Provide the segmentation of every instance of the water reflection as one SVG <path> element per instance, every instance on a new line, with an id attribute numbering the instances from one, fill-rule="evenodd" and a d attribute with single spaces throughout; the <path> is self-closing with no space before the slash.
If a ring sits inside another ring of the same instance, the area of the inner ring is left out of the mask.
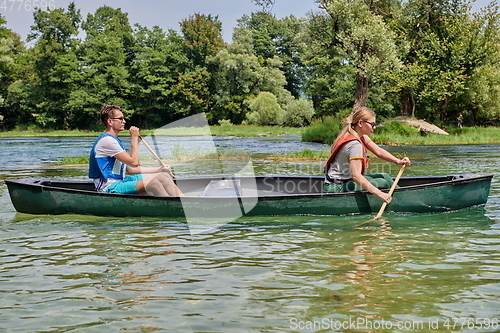
<path id="1" fill-rule="evenodd" d="M 359 227 L 364 217 L 306 217 L 241 219 L 212 232 L 193 236 L 176 221 L 118 219 L 63 216 L 46 219 L 21 216 L 17 224 L 9 224 L 2 232 L 2 242 L 0 282 L 5 292 L 3 316 L 4 323 L 14 323 L 21 305 L 31 309 L 32 316 L 15 323 L 25 329 L 33 325 L 75 327 L 83 327 L 90 322 L 113 329 L 141 327 L 187 331 L 215 330 L 228 332 L 260 330 L 270 327 L 286 330 L 291 319 L 314 320 L 319 318 L 385 320 L 409 318 L 415 321 L 426 321 L 437 316 L 444 318 L 467 311 L 459 305 L 469 299 L 489 301 L 488 309 L 498 314 L 491 306 L 498 302 L 495 283 L 491 282 L 500 264 L 491 254 L 497 251 L 498 235 L 490 229 L 495 222 L 485 216 L 482 208 L 439 215 L 406 215 L 388 214 L 384 219 Z M 48 307 L 59 309 L 43 322 Z M 8 284 L 8 276 L 16 276 L 16 282 Z M 64 324 L 70 316 L 74 326 Z M 476 315 L 486 315 L 478 307 Z"/>

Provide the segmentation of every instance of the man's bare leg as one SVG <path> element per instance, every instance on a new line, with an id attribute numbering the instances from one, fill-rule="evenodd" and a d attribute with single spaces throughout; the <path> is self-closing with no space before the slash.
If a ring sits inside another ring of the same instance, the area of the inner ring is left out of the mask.
<path id="1" fill-rule="evenodd" d="M 137 183 L 137 189 L 139 193 L 147 193 L 156 196 L 185 196 L 182 192 L 175 184 L 172 178 L 168 175 L 164 173 L 157 173 L 155 174 L 146 174 L 143 180 L 139 180 Z"/>

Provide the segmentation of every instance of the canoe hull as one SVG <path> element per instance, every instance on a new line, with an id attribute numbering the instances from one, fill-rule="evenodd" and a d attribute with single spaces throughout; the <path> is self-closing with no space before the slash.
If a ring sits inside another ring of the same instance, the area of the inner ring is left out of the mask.
<path id="1" fill-rule="evenodd" d="M 230 197 L 204 196 L 195 195 L 183 197 L 161 197 L 130 195 L 104 194 L 93 191 L 91 182 L 55 182 L 39 180 L 6 180 L 12 202 L 18 212 L 32 214 L 83 214 L 101 216 L 130 217 L 199 218 L 224 218 L 229 219 L 244 216 L 329 215 L 361 214 L 377 212 L 381 205 L 380 199 L 366 192 L 349 192 L 337 194 L 322 193 L 322 177 L 284 177 L 274 176 L 253 178 L 258 189 L 255 196 Z M 404 212 L 439 212 L 455 210 L 487 203 L 492 178 L 491 174 L 474 175 L 422 177 L 408 177 L 400 179 L 402 186 L 394 191 L 393 200 L 385 211 Z M 210 179 L 186 179 L 177 181 L 183 191 L 195 191 L 206 187 Z M 251 178 L 241 178 L 243 183 L 250 182 Z"/>

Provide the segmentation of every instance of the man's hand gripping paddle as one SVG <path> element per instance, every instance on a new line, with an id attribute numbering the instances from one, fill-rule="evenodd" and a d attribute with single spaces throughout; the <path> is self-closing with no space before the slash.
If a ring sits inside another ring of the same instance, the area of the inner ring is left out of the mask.
<path id="1" fill-rule="evenodd" d="M 160 164 L 163 167 L 168 167 L 160 158 L 155 152 L 143 138 L 142 136 L 139 136 L 139 140 L 140 139 L 151 154 Z M 169 168 L 168 174 L 173 178 L 175 178 L 175 176 Z"/>

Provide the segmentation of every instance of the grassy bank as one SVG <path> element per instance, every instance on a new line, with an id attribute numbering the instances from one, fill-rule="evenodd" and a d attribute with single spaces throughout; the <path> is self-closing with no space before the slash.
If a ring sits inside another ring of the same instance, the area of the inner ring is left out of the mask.
<path id="1" fill-rule="evenodd" d="M 258 137 L 271 137 L 285 135 L 302 135 L 303 128 L 298 128 L 271 126 L 237 125 L 229 126 L 209 126 L 209 130 L 205 127 L 183 127 L 168 129 L 145 130 L 141 130 L 141 135 L 145 136 L 153 133 L 156 135 L 184 136 L 208 135 L 209 132 L 212 136 Z M 0 137 L 8 138 L 9 137 L 96 137 L 101 133 L 92 131 L 68 130 L 47 131 L 45 130 L 29 130 L 25 131 L 10 131 L 0 132 Z M 120 135 L 125 137 L 128 136 L 128 131 L 123 131 Z"/>
<path id="2" fill-rule="evenodd" d="M 101 132 L 86 131 L 74 130 L 59 130 L 55 131 L 37 130 L 27 130 L 25 131 L 6 131 L 0 132 L 0 138 L 25 137 L 97 137 Z"/>
<path id="3" fill-rule="evenodd" d="M 421 131 L 407 124 L 397 121 L 385 121 L 382 126 L 376 128 L 374 133 L 370 136 L 377 144 L 394 145 L 437 145 L 470 144 L 495 144 L 500 142 L 500 128 L 496 127 L 468 127 L 460 129 L 456 128 L 443 128 L 451 135 L 444 135 Z M 303 141 L 331 144 L 334 140 L 342 128 L 341 121 L 338 117 L 329 117 L 317 122 L 305 129 L 302 137 Z"/>
<path id="4" fill-rule="evenodd" d="M 395 133 L 376 133 L 370 137 L 379 144 L 396 145 L 452 145 L 485 144 L 495 144 L 500 143 L 500 128 L 494 127 L 470 127 L 466 128 L 449 130 L 450 135 L 444 135 L 425 132 L 420 132 L 416 130 L 414 133 L 407 134 Z"/>
<path id="5" fill-rule="evenodd" d="M 394 145 L 438 145 L 461 144 L 495 144 L 500 143 L 500 127 L 468 127 L 461 129 L 446 129 L 451 135 L 443 135 L 426 132 L 421 132 L 407 125 L 396 122 L 392 122 L 385 126 L 376 129 L 375 133 L 370 137 L 379 144 Z M 283 135 L 291 135 L 302 136 L 302 141 L 317 142 L 329 144 L 333 141 L 338 131 L 338 124 L 325 123 L 320 127 L 311 126 L 307 128 L 297 128 L 270 126 L 237 125 L 225 126 L 210 126 L 210 133 L 214 136 L 259 137 L 275 137 Z M 39 131 L 34 130 L 30 131 L 16 131 L 0 132 L 0 136 L 5 138 L 12 137 L 97 137 L 100 132 L 84 131 Z M 143 136 L 151 134 L 162 135 L 182 136 L 205 135 L 209 133 L 206 128 L 177 128 L 165 130 L 161 129 L 140 131 Z M 129 131 L 123 131 L 122 136 L 127 136 Z"/>
<path id="6" fill-rule="evenodd" d="M 210 126 L 211 133 L 215 136 L 224 136 L 247 137 L 272 137 L 284 135 L 296 135 L 301 136 L 303 132 L 304 128 L 302 128 L 271 126 L 239 125 L 233 125 L 231 126 Z"/>

